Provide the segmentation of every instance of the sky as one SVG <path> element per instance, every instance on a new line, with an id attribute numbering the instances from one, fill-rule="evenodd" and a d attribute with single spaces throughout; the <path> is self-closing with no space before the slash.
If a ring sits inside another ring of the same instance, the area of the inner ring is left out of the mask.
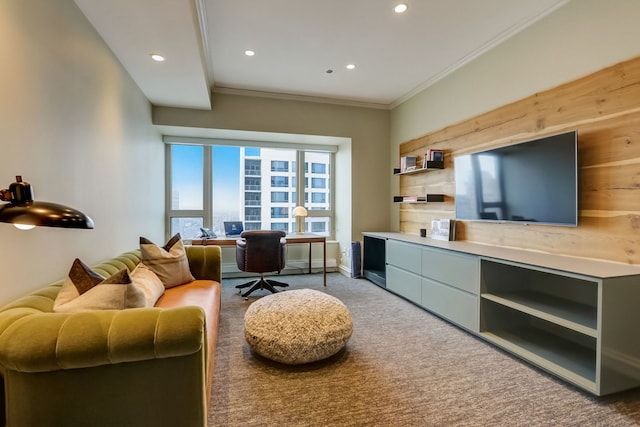
<path id="1" fill-rule="evenodd" d="M 203 146 L 172 145 L 172 169 L 173 189 L 179 193 L 179 206 L 173 208 L 188 209 L 203 209 L 202 200 Z M 224 146 L 214 146 L 213 151 L 213 200 L 214 210 L 219 207 L 239 208 L 240 198 L 240 147 Z"/>

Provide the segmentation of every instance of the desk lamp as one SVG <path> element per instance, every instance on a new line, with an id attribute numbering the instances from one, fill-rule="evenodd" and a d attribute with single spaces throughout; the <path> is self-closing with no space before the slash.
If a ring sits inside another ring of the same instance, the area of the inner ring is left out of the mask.
<path id="1" fill-rule="evenodd" d="M 304 207 L 300 206 L 296 206 L 293 211 L 293 215 L 296 219 L 296 233 L 299 234 L 304 234 L 305 230 L 304 219 L 307 215 L 307 211 Z"/>
<path id="2" fill-rule="evenodd" d="M 22 176 L 16 176 L 16 182 L 10 184 L 9 189 L 0 190 L 0 201 L 8 202 L 0 207 L 0 222 L 12 223 L 19 229 L 28 229 L 39 226 L 86 229 L 94 228 L 93 220 L 82 212 L 66 206 L 52 203 L 34 201 L 33 190 L 30 184 L 22 181 Z"/>

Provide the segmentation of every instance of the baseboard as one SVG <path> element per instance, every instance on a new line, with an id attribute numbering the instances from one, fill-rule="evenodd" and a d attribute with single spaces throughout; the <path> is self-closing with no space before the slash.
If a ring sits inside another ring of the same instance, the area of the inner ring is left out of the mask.
<path id="1" fill-rule="evenodd" d="M 308 260 L 288 260 L 285 267 L 279 275 L 304 274 L 309 273 L 309 267 Z M 223 278 L 242 277 L 246 277 L 257 276 L 257 274 L 240 271 L 235 263 L 229 262 L 221 264 Z M 328 258 L 326 262 L 326 272 L 335 272 L 340 270 L 343 266 L 338 267 L 336 258 Z M 322 273 L 323 270 L 322 259 L 312 259 L 311 270 L 312 273 Z M 277 275 L 277 273 L 267 274 L 265 275 Z"/>
<path id="2" fill-rule="evenodd" d="M 351 277 L 352 270 L 346 266 L 341 264 L 338 268 L 338 272 L 347 277 Z"/>

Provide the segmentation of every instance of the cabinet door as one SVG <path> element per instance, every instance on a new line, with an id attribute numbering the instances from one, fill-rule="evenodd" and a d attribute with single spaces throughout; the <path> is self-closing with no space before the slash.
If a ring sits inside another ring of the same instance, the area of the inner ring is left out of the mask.
<path id="1" fill-rule="evenodd" d="M 423 248 L 422 255 L 422 275 L 471 293 L 478 296 L 480 292 L 479 265 L 479 257 L 471 255 L 462 254 L 448 250 L 427 248 Z"/>
<path id="2" fill-rule="evenodd" d="M 387 272 L 386 288 L 397 294 L 402 296 L 417 304 L 421 304 L 421 277 L 408 271 L 397 268 L 391 265 L 387 265 Z"/>
<path id="3" fill-rule="evenodd" d="M 410 271 L 417 274 L 421 274 L 422 250 L 420 245 L 404 243 L 388 239 L 386 249 L 386 258 L 388 264 Z"/>
<path id="4" fill-rule="evenodd" d="M 479 332 L 479 302 L 478 297 L 453 287 L 448 286 L 428 279 L 422 279 L 422 306 L 452 322 L 477 333 Z"/>

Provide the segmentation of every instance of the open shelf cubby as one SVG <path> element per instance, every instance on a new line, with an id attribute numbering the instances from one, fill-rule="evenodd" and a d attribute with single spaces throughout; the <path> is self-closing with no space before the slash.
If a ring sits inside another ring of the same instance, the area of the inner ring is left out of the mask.
<path id="1" fill-rule="evenodd" d="M 515 309 L 527 314 L 562 326 L 593 337 L 597 337 L 597 314 L 598 286 L 597 282 L 575 277 L 561 275 L 488 260 L 482 260 L 482 271 L 481 296 L 483 300 L 490 300 L 498 304 Z"/>
<path id="2" fill-rule="evenodd" d="M 481 306 L 481 334 L 484 338 L 544 369 L 592 392 L 596 392 L 596 379 L 597 341 L 595 337 L 583 334 L 510 307 L 490 301 L 484 300 Z"/>

